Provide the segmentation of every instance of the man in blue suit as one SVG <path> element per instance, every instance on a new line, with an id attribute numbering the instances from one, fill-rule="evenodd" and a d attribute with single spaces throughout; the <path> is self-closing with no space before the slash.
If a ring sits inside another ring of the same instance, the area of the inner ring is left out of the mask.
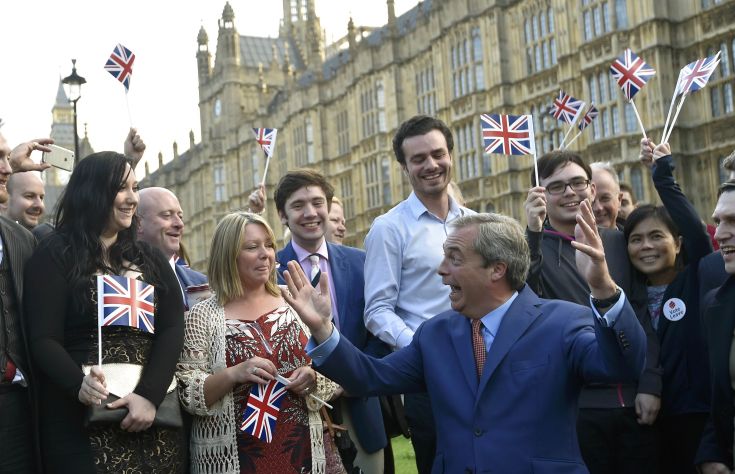
<path id="1" fill-rule="evenodd" d="M 327 282 L 321 281 L 318 291 L 311 287 L 300 268 L 290 261 L 285 277 L 292 295 L 285 296 L 311 330 L 310 352 L 315 368 L 356 394 L 365 394 L 428 391 L 437 427 L 437 450 L 432 473 L 586 473 L 576 437 L 577 398 L 585 381 L 634 380 L 643 370 L 646 349 L 645 336 L 633 310 L 608 273 L 603 249 L 589 201 L 582 202 L 576 233 L 577 265 L 591 288 L 591 308 L 564 301 L 539 299 L 525 283 L 530 259 L 522 227 L 512 218 L 496 214 L 484 214 L 461 217 L 453 222 L 444 245 L 444 258 L 437 271 L 449 288 L 452 309 L 422 323 L 408 346 L 381 359 L 371 358 L 354 349 L 331 324 Z"/>
<path id="2" fill-rule="evenodd" d="M 274 200 L 282 223 L 290 229 L 292 237 L 286 247 L 277 253 L 277 260 L 283 270 L 290 260 L 298 261 L 305 273 L 317 277 L 322 274 L 328 275 L 332 305 L 335 310 L 335 323 L 345 338 L 360 350 L 373 356 L 380 357 L 390 352 L 385 345 L 366 330 L 363 321 L 364 305 L 364 272 L 365 252 L 351 247 L 336 245 L 326 242 L 325 233 L 329 210 L 334 193 L 334 189 L 324 176 L 312 170 L 303 169 L 290 171 L 280 179 L 274 194 Z M 378 397 L 357 397 L 346 395 L 341 397 L 336 406 L 342 419 L 347 426 L 357 451 L 354 465 L 360 467 L 364 473 L 383 473 L 383 449 L 387 444 Z"/>
<path id="3" fill-rule="evenodd" d="M 190 300 L 200 293 L 208 293 L 208 289 L 202 287 L 207 284 L 207 276 L 188 267 L 185 262 L 180 263 L 181 245 L 184 230 L 183 211 L 175 194 L 167 189 L 158 187 L 143 188 L 139 193 L 139 202 L 137 213 L 139 220 L 138 239 L 160 249 L 169 260 L 180 284 L 185 307 L 188 311 Z M 187 290 L 204 290 L 193 293 Z"/>

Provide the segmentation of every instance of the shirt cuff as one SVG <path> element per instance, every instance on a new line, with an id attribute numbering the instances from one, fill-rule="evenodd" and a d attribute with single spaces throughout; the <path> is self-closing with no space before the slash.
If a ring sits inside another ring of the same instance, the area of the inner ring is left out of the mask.
<path id="1" fill-rule="evenodd" d="M 309 357 L 311 357 L 313 365 L 318 366 L 334 351 L 340 340 L 340 335 L 334 326 L 331 335 L 321 344 L 317 345 L 313 337 L 309 339 L 305 348 Z"/>
<path id="2" fill-rule="evenodd" d="M 592 302 L 592 298 L 590 294 L 590 304 L 596 317 L 604 326 L 609 327 L 613 327 L 619 315 L 623 308 L 625 302 L 626 296 L 623 290 L 621 288 L 621 294 L 618 300 L 604 315 L 600 315 L 595 306 Z"/>
<path id="3" fill-rule="evenodd" d="M 413 338 L 414 332 L 407 327 L 402 330 L 398 337 L 396 341 L 396 350 L 401 349 L 407 346 L 411 343 Z"/>

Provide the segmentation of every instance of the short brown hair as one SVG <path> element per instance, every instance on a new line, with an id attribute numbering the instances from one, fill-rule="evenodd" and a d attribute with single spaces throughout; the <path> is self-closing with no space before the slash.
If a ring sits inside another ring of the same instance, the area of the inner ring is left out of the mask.
<path id="1" fill-rule="evenodd" d="M 330 208 L 334 193 L 334 188 L 322 174 L 316 171 L 309 169 L 297 169 L 288 172 L 280 179 L 274 192 L 274 199 L 278 213 L 285 213 L 285 204 L 291 195 L 303 187 L 314 186 L 320 187 L 325 194 L 328 208 Z"/>
<path id="2" fill-rule="evenodd" d="M 392 143 L 395 156 L 397 160 L 401 165 L 405 165 L 406 158 L 402 148 L 404 140 L 411 137 L 424 135 L 434 130 L 438 130 L 444 135 L 449 153 L 453 152 L 453 145 L 454 145 L 452 133 L 448 126 L 442 120 L 426 115 L 417 115 L 402 123 L 395 135 Z"/>
<path id="3" fill-rule="evenodd" d="M 537 164 L 539 180 L 547 178 L 553 174 L 559 168 L 569 163 L 573 163 L 578 165 L 584 169 L 587 179 L 592 180 L 592 172 L 590 166 L 584 162 L 580 155 L 571 151 L 561 150 L 554 150 L 545 154 L 538 159 Z M 535 171 L 531 170 L 531 181 L 535 187 L 541 184 L 536 182 Z"/>

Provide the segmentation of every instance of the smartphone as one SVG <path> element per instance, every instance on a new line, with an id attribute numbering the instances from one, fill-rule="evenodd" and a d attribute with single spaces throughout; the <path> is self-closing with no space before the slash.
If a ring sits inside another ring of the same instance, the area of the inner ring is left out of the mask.
<path id="1" fill-rule="evenodd" d="M 73 170 L 74 162 L 74 152 L 72 151 L 56 145 L 51 144 L 47 145 L 52 151 L 43 154 L 43 161 L 56 167 L 70 172 Z"/>

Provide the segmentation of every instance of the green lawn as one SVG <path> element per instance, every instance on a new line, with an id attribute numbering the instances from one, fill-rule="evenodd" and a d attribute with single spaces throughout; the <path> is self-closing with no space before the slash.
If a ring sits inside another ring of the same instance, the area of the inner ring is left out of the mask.
<path id="1" fill-rule="evenodd" d="M 401 436 L 399 436 L 391 439 L 394 456 L 395 466 L 395 472 L 398 474 L 416 474 L 417 472 L 414 452 L 410 440 Z"/>

